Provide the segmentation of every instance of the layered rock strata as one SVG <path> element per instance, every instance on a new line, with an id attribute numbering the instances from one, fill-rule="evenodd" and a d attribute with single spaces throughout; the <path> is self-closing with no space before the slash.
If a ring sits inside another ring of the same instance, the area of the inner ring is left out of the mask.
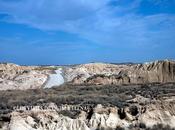
<path id="1" fill-rule="evenodd" d="M 67 69 L 65 74 L 68 81 L 72 82 L 74 84 L 100 84 L 104 85 L 109 84 L 118 84 L 116 85 L 125 84 L 136 84 L 157 83 L 162 83 L 175 82 L 175 61 L 170 61 L 166 60 L 164 61 L 158 61 L 142 64 L 124 64 L 118 65 L 112 64 L 94 63 L 82 65 Z"/>

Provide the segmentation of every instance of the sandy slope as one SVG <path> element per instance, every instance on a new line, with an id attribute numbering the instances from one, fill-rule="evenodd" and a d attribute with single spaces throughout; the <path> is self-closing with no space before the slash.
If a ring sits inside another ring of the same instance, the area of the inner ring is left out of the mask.
<path id="1" fill-rule="evenodd" d="M 54 86 L 58 86 L 64 83 L 64 79 L 62 75 L 62 71 L 61 70 L 63 69 L 59 68 L 60 69 L 56 70 L 55 71 L 56 74 L 52 74 L 50 75 L 48 80 L 44 88 L 50 88 Z"/>

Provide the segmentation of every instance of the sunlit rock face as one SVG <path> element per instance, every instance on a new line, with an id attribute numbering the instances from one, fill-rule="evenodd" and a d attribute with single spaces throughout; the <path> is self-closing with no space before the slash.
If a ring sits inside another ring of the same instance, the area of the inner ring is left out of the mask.
<path id="1" fill-rule="evenodd" d="M 51 88 L 55 86 L 59 86 L 64 83 L 64 79 L 62 75 L 62 69 L 60 68 L 54 71 L 56 72 L 54 74 L 50 74 L 48 79 L 45 85 L 44 84 L 44 88 Z"/>
<path id="2" fill-rule="evenodd" d="M 8 63 L 6 64 L 0 64 L 0 90 L 18 89 L 23 89 L 21 90 L 28 89 L 32 89 L 41 88 L 43 84 L 47 81 L 48 75 L 48 74 L 52 72 L 49 70 L 40 70 L 40 68 L 36 66 L 21 66 L 13 64 Z"/>
<path id="3" fill-rule="evenodd" d="M 136 84 L 153 83 L 158 82 L 160 83 L 175 82 L 175 61 L 170 61 L 166 60 L 164 61 L 158 61 L 142 64 L 124 64 L 118 65 L 112 64 L 94 63 L 81 65 L 70 68 L 65 71 L 67 80 L 73 83 L 74 84 L 104 84 L 102 85 L 109 84 Z"/>

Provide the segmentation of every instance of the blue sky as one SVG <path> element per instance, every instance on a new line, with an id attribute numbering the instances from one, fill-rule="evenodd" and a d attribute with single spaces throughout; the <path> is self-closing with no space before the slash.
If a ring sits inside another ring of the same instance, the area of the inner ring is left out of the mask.
<path id="1" fill-rule="evenodd" d="M 163 59 L 175 59 L 175 0 L 50 0 L 0 0 L 0 62 L 11 62 L 19 64 L 33 65 L 44 64 L 72 64 L 92 62 L 142 62 Z"/>

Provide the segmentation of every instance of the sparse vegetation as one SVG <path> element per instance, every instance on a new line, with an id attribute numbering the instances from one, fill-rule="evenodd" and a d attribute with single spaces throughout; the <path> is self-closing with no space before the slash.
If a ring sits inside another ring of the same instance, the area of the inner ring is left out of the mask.
<path id="1" fill-rule="evenodd" d="M 25 90 L 27 91 L 20 90 L 16 90 L 0 91 L 0 110 L 1 114 L 3 113 L 7 113 L 12 110 L 13 106 L 37 105 L 41 105 L 45 103 L 52 102 L 56 103 L 58 106 L 63 104 L 82 105 L 87 105 L 89 104 L 94 105 L 99 104 L 116 106 L 121 107 L 127 105 L 126 99 L 127 100 L 134 98 L 137 94 L 145 97 L 154 98 L 161 98 L 165 96 L 170 96 L 174 95 L 175 91 L 175 86 L 174 84 L 168 85 L 170 84 L 161 85 L 157 84 L 145 85 L 131 85 L 117 86 L 113 85 L 109 86 L 88 86 L 82 85 L 76 86 L 69 84 L 65 84 L 61 86 L 49 89 L 45 89 Z M 138 111 L 133 108 L 133 114 L 135 115 Z"/>
<path id="2" fill-rule="evenodd" d="M 66 104 L 71 105 L 88 105 L 92 107 L 97 104 L 102 104 L 108 106 L 118 106 L 119 108 L 118 113 L 121 119 L 125 119 L 125 113 L 123 110 L 123 106 L 127 106 L 132 103 L 127 101 L 136 97 L 136 95 L 140 95 L 144 97 L 148 97 L 152 99 L 159 99 L 173 96 L 175 93 L 175 84 L 163 84 L 165 85 L 158 84 L 136 85 L 122 85 L 124 86 L 108 85 L 99 86 L 95 85 L 81 85 L 77 86 L 70 84 L 64 84 L 64 85 L 57 87 L 56 86 L 50 89 L 45 89 L 23 90 L 16 90 L 0 91 L 0 128 L 2 127 L 4 122 L 9 122 L 10 117 L 6 116 L 12 111 L 14 106 L 33 106 L 38 105 L 42 107 L 47 103 L 52 102 L 59 106 Z M 128 130 L 175 130 L 169 127 L 170 126 L 157 125 L 151 128 L 147 128 L 145 124 L 138 124 L 138 126 L 131 126 Z M 72 118 L 76 118 L 80 111 L 71 111 L 63 110 L 58 113 L 63 115 L 68 116 Z M 137 106 L 132 105 L 130 108 L 130 111 L 133 116 L 136 116 L 138 112 Z M 98 130 L 124 130 L 124 128 L 118 127 L 114 129 L 98 128 Z M 87 119 L 91 119 L 93 111 L 88 111 L 88 115 Z M 33 117 L 37 123 L 38 119 L 33 114 Z"/>

